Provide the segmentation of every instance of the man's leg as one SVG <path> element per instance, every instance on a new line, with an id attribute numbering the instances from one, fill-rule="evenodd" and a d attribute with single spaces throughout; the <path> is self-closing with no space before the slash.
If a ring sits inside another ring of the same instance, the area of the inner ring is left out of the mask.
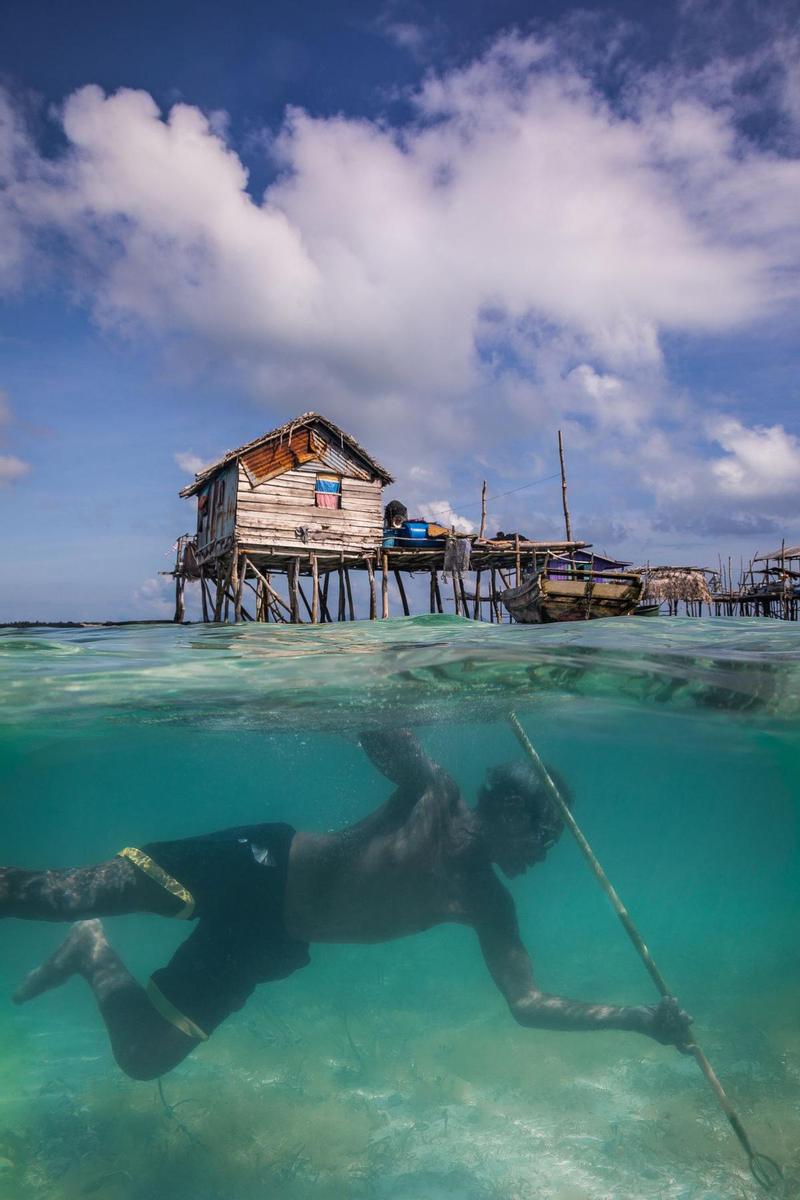
<path id="1" fill-rule="evenodd" d="M 13 997 L 15 1003 L 22 1004 L 63 983 L 74 974 L 82 976 L 91 987 L 108 1032 L 114 1057 L 123 1071 L 134 1079 L 149 1080 L 166 1073 L 184 1059 L 198 1043 L 196 1039 L 183 1032 L 157 1012 L 144 990 L 133 978 L 107 940 L 101 922 L 97 920 L 82 920 L 75 925 L 54 955 L 28 975 Z"/>
<path id="2" fill-rule="evenodd" d="M 181 909 L 182 902 L 128 859 L 120 856 L 95 866 L 61 870 L 30 871 L 12 867 L 0 867 L 0 916 L 43 921 L 76 921 L 88 917 L 114 916 L 142 912 L 174 917 Z"/>

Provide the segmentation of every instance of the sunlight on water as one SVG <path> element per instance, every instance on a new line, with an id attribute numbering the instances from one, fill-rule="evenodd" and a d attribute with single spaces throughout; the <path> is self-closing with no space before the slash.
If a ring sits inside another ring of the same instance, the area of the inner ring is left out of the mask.
<path id="1" fill-rule="evenodd" d="M 2 862 L 52 868 L 106 859 L 120 847 L 271 819 L 321 831 L 357 821 L 388 797 L 391 787 L 366 760 L 354 736 L 362 728 L 412 724 L 428 752 L 454 776 L 471 804 L 487 766 L 521 755 L 505 717 L 516 710 L 540 753 L 572 786 L 577 816 L 685 1008 L 756 1144 L 785 1164 L 793 1195 L 800 1184 L 800 878 L 798 867 L 800 630 L 772 621 L 621 620 L 552 627 L 491 627 L 445 617 L 324 628 L 208 627 L 7 631 L 0 636 L 0 780 L 3 808 Z M 263 988 L 164 1081 L 165 1108 L 153 1083 L 134 1083 L 116 1069 L 87 988 L 78 980 L 20 1009 L 0 999 L 0 1200 L 153 1200 L 310 1200 L 729 1200 L 756 1195 L 739 1148 L 693 1061 L 634 1034 L 534 1032 L 515 1025 L 486 971 L 473 933 L 449 926 L 381 946 L 311 946 L 311 967 Z M 539 868 L 510 884 L 540 984 L 549 991 L 593 1001 L 651 1003 L 652 987 L 576 848 L 565 837 Z M 133 916 L 107 922 L 112 940 L 139 978 L 163 964 L 188 931 L 181 923 Z M 2 997 L 61 939 L 63 927 L 9 920 L 0 926 Z"/>

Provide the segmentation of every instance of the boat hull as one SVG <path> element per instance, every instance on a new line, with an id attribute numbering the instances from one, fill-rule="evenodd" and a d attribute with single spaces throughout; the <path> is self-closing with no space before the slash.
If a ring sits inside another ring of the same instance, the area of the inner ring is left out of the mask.
<path id="1" fill-rule="evenodd" d="M 639 577 L 630 575 L 614 580 L 606 578 L 599 580 L 595 578 L 577 579 L 554 578 L 540 572 L 516 588 L 510 588 L 501 594 L 501 600 L 511 616 L 519 623 L 547 623 L 590 620 L 608 617 L 632 615 L 641 599 L 643 584 Z"/>

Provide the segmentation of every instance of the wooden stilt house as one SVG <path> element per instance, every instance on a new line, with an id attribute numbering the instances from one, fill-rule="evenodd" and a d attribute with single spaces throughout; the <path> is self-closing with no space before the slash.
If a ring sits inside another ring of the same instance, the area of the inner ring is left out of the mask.
<path id="1" fill-rule="evenodd" d="M 313 623 L 356 618 L 351 570 L 366 575 L 369 618 L 389 616 L 389 578 L 392 574 L 405 616 L 412 611 L 402 576 L 423 572 L 430 582 L 429 611 L 443 612 L 438 572 L 452 572 L 454 612 L 479 618 L 487 609 L 489 620 L 500 620 L 499 581 L 508 586 L 508 569 L 520 580 L 522 568 L 535 565 L 543 553 L 586 546 L 581 542 L 530 542 L 515 535 L 513 540 L 475 538 L 471 547 L 474 594 L 468 597 L 460 567 L 447 567 L 448 546 L 456 539 L 455 532 L 396 547 L 394 538 L 384 540 L 382 490 L 393 478 L 355 439 L 319 413 L 304 414 L 230 452 L 197 474 L 179 495 L 197 499 L 197 532 L 178 538 L 174 576 L 176 591 L 175 621 L 185 619 L 185 583 L 199 581 L 203 621 L 245 620 Z M 481 576 L 490 577 L 482 592 Z"/>
<path id="2" fill-rule="evenodd" d="M 196 475 L 195 481 L 180 492 L 181 497 L 198 496 L 196 557 L 199 564 L 229 553 L 233 543 L 257 556 L 269 554 L 276 558 L 287 558 L 313 550 L 336 557 L 359 558 L 380 548 L 383 528 L 382 488 L 393 479 L 352 437 L 320 414 L 307 413 L 230 452 Z"/>

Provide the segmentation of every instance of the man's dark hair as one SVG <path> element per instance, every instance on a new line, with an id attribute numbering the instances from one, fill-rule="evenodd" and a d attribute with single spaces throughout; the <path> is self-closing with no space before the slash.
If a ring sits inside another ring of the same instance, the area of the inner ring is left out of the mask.
<path id="1" fill-rule="evenodd" d="M 484 811 L 497 810 L 513 804 L 523 806 L 540 829 L 554 839 L 560 836 L 563 829 L 563 819 L 542 777 L 530 763 L 518 761 L 497 765 L 487 771 L 486 781 L 481 791 L 479 802 Z M 572 796 L 567 784 L 557 771 L 547 767 L 548 772 L 568 807 L 572 808 Z"/>

